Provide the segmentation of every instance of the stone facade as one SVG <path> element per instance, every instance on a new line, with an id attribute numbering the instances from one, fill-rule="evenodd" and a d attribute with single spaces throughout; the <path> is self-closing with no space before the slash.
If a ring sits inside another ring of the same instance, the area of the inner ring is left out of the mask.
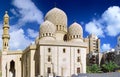
<path id="1" fill-rule="evenodd" d="M 9 49 L 9 41 L 10 37 L 9 32 L 9 17 L 7 13 L 7 11 L 4 16 L 3 33 L 2 39 L 3 39 L 2 59 L 2 77 L 49 77 L 58 76 L 69 77 L 73 75 L 74 74 L 82 73 L 86 73 L 86 58 L 87 46 L 88 46 L 86 42 L 84 42 L 83 37 L 83 31 L 82 26 L 75 22 L 68 28 L 67 27 L 67 16 L 65 13 L 65 12 L 58 8 L 54 8 L 51 10 L 46 14 L 44 22 L 40 25 L 40 27 L 39 36 L 36 38 L 35 43 L 27 47 L 25 50 L 21 51 L 12 51 L 12 53 Z"/>

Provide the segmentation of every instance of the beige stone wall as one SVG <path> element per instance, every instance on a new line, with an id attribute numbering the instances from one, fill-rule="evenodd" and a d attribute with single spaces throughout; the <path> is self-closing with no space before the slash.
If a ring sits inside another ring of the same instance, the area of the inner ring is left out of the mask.
<path id="1" fill-rule="evenodd" d="M 62 46 L 58 45 L 54 45 L 48 46 L 47 43 L 44 47 L 44 45 L 40 45 L 40 68 L 39 66 L 40 70 L 40 75 L 44 77 L 48 75 L 47 72 L 47 68 L 50 67 L 51 69 L 52 74 L 54 71 L 55 75 L 60 76 L 71 76 L 73 74 L 77 74 L 77 68 L 80 67 L 80 72 L 82 73 L 86 73 L 86 46 L 85 48 L 80 46 L 77 46 L 73 47 L 75 46 L 65 45 L 67 46 L 61 45 Z M 49 55 L 51 57 L 51 61 L 49 63 L 48 60 Z M 80 62 L 77 62 L 77 58 L 80 57 Z M 80 53 L 78 53 L 78 48 L 80 51 Z M 50 53 L 48 50 L 50 47 Z M 64 51 L 65 48 L 65 53 Z"/>
<path id="2" fill-rule="evenodd" d="M 20 59 L 21 57 L 21 53 L 17 53 L 11 52 L 12 53 L 7 52 L 3 52 L 2 55 L 2 77 L 10 77 L 10 70 L 9 72 L 10 68 L 10 62 L 13 61 L 15 62 L 15 76 L 17 77 L 21 77 L 21 63 Z"/>
<path id="3" fill-rule="evenodd" d="M 36 49 L 36 45 L 30 45 L 30 46 L 26 48 L 23 52 L 22 57 L 22 76 L 25 77 L 34 77 L 35 75 L 35 56 L 38 57 L 35 55 Z"/>

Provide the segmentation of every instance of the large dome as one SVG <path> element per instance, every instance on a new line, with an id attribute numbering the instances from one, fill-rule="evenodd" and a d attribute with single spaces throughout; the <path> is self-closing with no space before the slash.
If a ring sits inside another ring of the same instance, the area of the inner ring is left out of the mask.
<path id="1" fill-rule="evenodd" d="M 67 29 L 67 14 L 66 16 L 65 12 L 58 8 L 54 8 L 52 9 L 46 14 L 45 19 L 46 20 L 47 20 L 51 22 L 56 26 L 58 32 L 59 31 L 65 31 L 66 33 Z"/>
<path id="2" fill-rule="evenodd" d="M 40 29 L 40 37 L 51 36 L 53 36 L 56 30 L 56 28 L 54 24 L 47 20 L 41 24 Z"/>
<path id="3" fill-rule="evenodd" d="M 69 38 L 70 39 L 78 38 L 82 39 L 83 35 L 83 30 L 81 26 L 82 25 L 77 24 L 79 23 L 74 22 L 69 28 L 68 32 Z"/>

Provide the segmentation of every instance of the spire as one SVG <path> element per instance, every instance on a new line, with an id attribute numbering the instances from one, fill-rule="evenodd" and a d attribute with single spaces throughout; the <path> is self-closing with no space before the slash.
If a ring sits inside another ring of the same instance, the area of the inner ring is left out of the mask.
<path id="1" fill-rule="evenodd" d="M 55 8 L 57 4 L 57 3 L 55 1 L 54 6 Z"/>
<path id="2" fill-rule="evenodd" d="M 8 51 L 9 45 L 9 43 L 8 45 L 10 37 L 9 32 L 9 16 L 7 11 L 6 11 L 4 16 L 3 29 L 3 33 L 2 37 L 3 43 L 2 48 L 3 46 L 3 51 Z"/>
<path id="3" fill-rule="evenodd" d="M 4 20 L 4 26 L 5 24 L 8 25 L 9 23 L 9 16 L 7 11 L 5 11 Z"/>
<path id="4" fill-rule="evenodd" d="M 9 11 L 5 11 L 5 14 L 9 13 L 7 12 Z"/>

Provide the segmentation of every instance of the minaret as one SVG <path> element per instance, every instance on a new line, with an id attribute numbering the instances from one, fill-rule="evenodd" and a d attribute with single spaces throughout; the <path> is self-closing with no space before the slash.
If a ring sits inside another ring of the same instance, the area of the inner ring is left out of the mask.
<path id="1" fill-rule="evenodd" d="M 9 19 L 8 12 L 6 11 L 4 16 L 3 29 L 3 36 L 2 34 L 3 46 L 2 44 L 3 50 L 1 51 L 8 51 L 9 47 L 9 41 L 10 37 L 9 32 Z"/>

